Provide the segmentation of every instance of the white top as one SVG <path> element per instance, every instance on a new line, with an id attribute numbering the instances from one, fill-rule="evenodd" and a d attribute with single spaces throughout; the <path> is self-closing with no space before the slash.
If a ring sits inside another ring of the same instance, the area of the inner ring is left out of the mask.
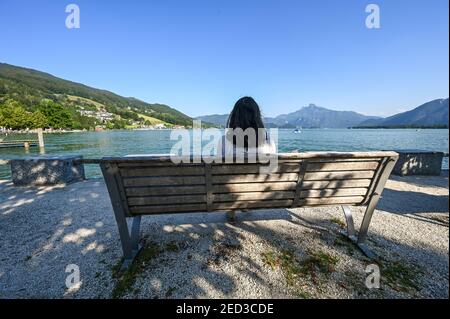
<path id="1" fill-rule="evenodd" d="M 276 148 L 276 146 L 273 140 L 267 134 L 267 138 L 265 142 L 263 144 L 256 148 L 257 147 L 252 147 L 245 150 L 245 153 L 250 154 L 258 154 L 256 153 L 265 154 L 273 154 L 277 153 Z M 218 150 L 222 150 L 222 156 L 230 155 L 234 155 L 236 152 L 236 147 L 231 141 L 225 142 L 226 136 L 225 138 L 225 134 L 219 141 L 218 146 Z"/>

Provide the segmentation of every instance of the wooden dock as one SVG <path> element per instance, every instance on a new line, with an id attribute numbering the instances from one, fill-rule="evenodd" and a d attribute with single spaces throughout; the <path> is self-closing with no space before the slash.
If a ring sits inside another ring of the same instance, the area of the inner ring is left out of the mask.
<path id="1" fill-rule="evenodd" d="M 37 129 L 37 135 L 38 139 L 36 140 L 12 140 L 6 141 L 0 140 L 0 148 L 22 147 L 26 149 L 28 149 L 33 146 L 39 146 L 40 150 L 44 148 L 44 144 L 43 131 L 42 129 Z"/>
<path id="2" fill-rule="evenodd" d="M 22 147 L 26 148 L 26 149 L 33 146 L 38 146 L 39 144 L 40 143 L 36 140 L 11 140 L 9 141 L 0 141 L 0 148 Z"/>

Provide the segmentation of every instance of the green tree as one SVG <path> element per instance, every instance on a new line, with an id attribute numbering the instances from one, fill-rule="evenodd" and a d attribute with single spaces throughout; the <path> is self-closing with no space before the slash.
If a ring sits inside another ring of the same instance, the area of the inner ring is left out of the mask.
<path id="1" fill-rule="evenodd" d="M 106 123 L 106 128 L 109 129 L 114 129 L 114 123 L 111 121 L 110 121 Z"/>
<path id="2" fill-rule="evenodd" d="M 69 111 L 67 110 L 61 105 L 49 100 L 43 100 L 39 105 L 37 109 L 40 112 L 45 116 L 48 122 L 47 126 L 55 129 L 64 128 L 72 128 L 74 123 L 71 115 Z"/>
<path id="3" fill-rule="evenodd" d="M 124 129 L 128 123 L 127 121 L 122 119 L 117 118 L 113 120 L 106 123 L 106 128 L 109 129 Z"/>
<path id="4" fill-rule="evenodd" d="M 42 128 L 47 127 L 48 123 L 47 119 L 44 114 L 37 110 L 38 111 L 34 111 L 31 115 L 30 127 L 33 128 Z"/>
<path id="5" fill-rule="evenodd" d="M 16 130 L 23 129 L 27 128 L 30 120 L 30 115 L 20 104 L 15 101 L 7 100 L 0 106 L 0 127 L 4 127 L 9 128 Z"/>

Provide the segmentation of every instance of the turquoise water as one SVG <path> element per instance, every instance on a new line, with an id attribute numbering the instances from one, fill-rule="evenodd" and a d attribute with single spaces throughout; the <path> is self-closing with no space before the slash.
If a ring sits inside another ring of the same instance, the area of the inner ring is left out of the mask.
<path id="1" fill-rule="evenodd" d="M 410 129 L 366 129 L 362 130 L 340 129 L 305 129 L 297 135 L 292 129 L 278 130 L 278 146 L 279 152 L 289 152 L 297 149 L 301 151 L 359 151 L 382 150 L 415 149 L 449 152 L 449 129 L 424 129 L 420 130 Z M 80 154 L 87 158 L 99 158 L 103 156 L 120 156 L 130 154 L 170 153 L 171 148 L 177 141 L 170 141 L 170 131 L 166 130 L 142 131 L 135 131 L 126 130 L 122 131 L 85 132 L 54 134 L 48 134 L 44 136 L 46 147 L 45 154 Z M 38 148 L 31 148 L 29 154 L 22 148 L 0 148 L 0 159 L 10 159 L 39 153 Z M 101 175 L 99 168 L 95 165 L 87 165 L 86 169 L 88 177 Z M 9 178 L 9 166 L 3 164 L 0 168 L 0 179 Z M 8 139 L 24 139 L 28 137 L 22 135 L 8 136 Z M 444 158 L 443 168 L 448 168 L 448 158 Z M 0 139 L 5 137 L 0 135 Z M 28 136 L 32 138 L 36 136 Z"/>

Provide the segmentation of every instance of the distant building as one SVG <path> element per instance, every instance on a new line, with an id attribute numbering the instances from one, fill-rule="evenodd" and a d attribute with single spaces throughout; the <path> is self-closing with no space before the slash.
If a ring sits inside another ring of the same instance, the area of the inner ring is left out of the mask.
<path id="1" fill-rule="evenodd" d="M 153 126 L 155 130 L 156 129 L 164 129 L 166 128 L 165 124 L 161 123 L 160 124 L 156 124 Z"/>
<path id="2" fill-rule="evenodd" d="M 98 120 L 104 122 L 113 120 L 115 116 L 113 113 L 110 113 L 103 109 L 95 111 L 82 109 L 77 111 L 84 116 L 96 118 Z"/>

